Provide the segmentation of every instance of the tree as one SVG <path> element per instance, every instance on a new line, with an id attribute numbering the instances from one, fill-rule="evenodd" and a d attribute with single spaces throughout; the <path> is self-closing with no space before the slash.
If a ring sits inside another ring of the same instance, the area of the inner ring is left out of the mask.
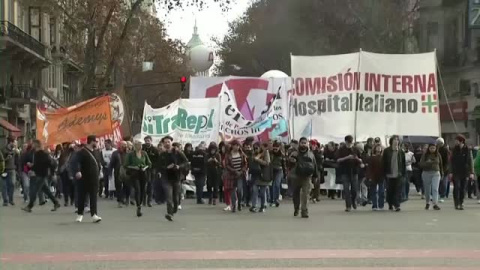
<path id="1" fill-rule="evenodd" d="M 347 53 L 357 51 L 361 48 L 375 52 L 390 53 L 399 53 L 403 51 L 405 35 L 414 23 L 416 8 L 415 4 L 418 0 L 385 1 L 367 0 L 306 0 L 300 1 L 278 0 L 261 0 L 254 3 L 241 18 L 231 24 L 229 32 L 223 40 L 217 41 L 219 48 L 218 53 L 222 61 L 217 67 L 217 74 L 224 75 L 259 76 L 268 70 L 277 69 L 287 72 L 290 70 L 290 54 L 303 55 L 321 55 Z"/>
<path id="2" fill-rule="evenodd" d="M 167 11 L 193 5 L 201 8 L 211 2 L 204 0 L 117 0 L 28 0 L 30 4 L 42 6 L 64 19 L 66 29 L 71 30 L 70 37 L 66 39 L 65 47 L 70 48 L 69 54 L 83 65 L 84 77 L 83 90 L 84 98 L 91 97 L 105 90 L 113 70 L 117 67 L 119 60 L 125 53 L 126 43 L 133 42 L 131 33 L 139 30 L 140 23 L 136 23 L 140 19 L 145 19 L 145 14 L 141 14 L 142 8 L 151 5 L 159 4 L 162 10 Z M 214 3 L 226 10 L 232 0 L 214 0 Z"/>

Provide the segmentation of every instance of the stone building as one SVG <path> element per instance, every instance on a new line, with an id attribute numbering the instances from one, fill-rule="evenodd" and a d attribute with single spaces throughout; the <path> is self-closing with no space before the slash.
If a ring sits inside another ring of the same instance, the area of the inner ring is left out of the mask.
<path id="1" fill-rule="evenodd" d="M 37 105 L 57 108 L 75 103 L 80 95 L 82 71 L 81 67 L 72 60 L 63 44 L 62 39 L 69 35 L 69 29 L 64 23 L 64 19 L 61 12 L 56 13 L 57 7 L 31 6 L 28 1 L 16 0 L 0 0 L 0 127 L 0 146 L 8 135 L 13 135 L 22 140 L 29 140 L 35 136 L 35 109 Z"/>
<path id="2" fill-rule="evenodd" d="M 480 8 L 480 0 L 420 0 L 419 19 L 420 23 L 419 40 L 420 50 L 425 52 L 436 50 L 439 68 L 440 117 L 443 137 L 451 143 L 458 132 L 462 134 L 467 138 L 468 143 L 478 145 L 480 141 L 480 58 L 480 20 L 475 20 L 474 8 Z"/>

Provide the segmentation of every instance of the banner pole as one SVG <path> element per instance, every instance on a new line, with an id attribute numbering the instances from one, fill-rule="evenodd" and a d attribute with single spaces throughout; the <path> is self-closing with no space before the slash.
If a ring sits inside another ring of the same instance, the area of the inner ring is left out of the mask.
<path id="1" fill-rule="evenodd" d="M 355 97 L 354 112 L 354 142 L 358 141 L 357 140 L 357 114 L 358 116 L 357 110 L 358 94 L 359 89 L 354 89 L 356 92 Z M 361 58 L 362 48 L 359 49 L 358 63 L 357 68 L 357 72 L 359 72 L 361 78 L 360 68 L 360 64 Z"/>
<path id="2" fill-rule="evenodd" d="M 437 86 L 437 106 L 438 110 L 437 113 L 438 125 L 439 133 L 439 137 L 442 137 L 441 128 L 440 109 L 440 100 L 438 83 L 438 79 L 436 80 Z M 436 72 L 438 73 L 437 78 L 440 74 L 440 71 L 438 63 L 437 54 L 436 55 L 437 50 L 435 47 L 434 51 L 435 65 Z M 451 112 L 450 107 L 448 103 L 448 97 L 447 99 L 447 107 L 449 108 L 450 114 Z M 457 132 L 456 126 L 457 125 L 454 125 L 456 130 Z M 453 118 L 452 116 L 452 119 L 454 122 Z M 446 95 L 445 96 L 446 98 Z"/>

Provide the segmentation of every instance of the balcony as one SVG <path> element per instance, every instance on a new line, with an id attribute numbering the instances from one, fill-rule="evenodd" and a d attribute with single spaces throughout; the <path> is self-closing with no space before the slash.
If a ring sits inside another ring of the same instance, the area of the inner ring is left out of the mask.
<path id="1" fill-rule="evenodd" d="M 46 47 L 40 42 L 28 34 L 24 32 L 13 24 L 7 21 L 0 21 L 0 38 L 9 38 L 11 42 L 15 43 L 26 48 L 32 52 L 45 59 L 46 57 Z"/>
<path id="2" fill-rule="evenodd" d="M 10 93 L 9 91 L 10 96 L 9 97 L 7 96 L 8 100 L 10 104 L 34 104 L 38 103 L 38 92 L 39 92 L 38 88 L 32 87 L 28 85 L 12 85 Z"/>

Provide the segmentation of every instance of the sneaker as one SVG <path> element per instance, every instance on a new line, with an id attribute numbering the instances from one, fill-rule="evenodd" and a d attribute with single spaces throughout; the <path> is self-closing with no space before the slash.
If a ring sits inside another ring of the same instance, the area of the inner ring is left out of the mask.
<path id="1" fill-rule="evenodd" d="M 441 210 L 441 209 L 438 205 L 434 205 L 433 208 L 435 210 Z"/>
<path id="2" fill-rule="evenodd" d="M 31 213 L 32 211 L 32 209 L 30 207 L 26 206 L 27 207 L 22 207 L 24 208 L 20 209 L 26 212 Z"/>
<path id="3" fill-rule="evenodd" d="M 9 203 L 11 206 L 15 206 L 15 203 L 12 201 L 9 202 Z"/>
<path id="4" fill-rule="evenodd" d="M 372 211 L 378 211 L 378 208 L 372 208 Z"/>
<path id="5" fill-rule="evenodd" d="M 429 210 L 430 206 L 430 204 L 426 204 L 425 210 Z"/>
<path id="6" fill-rule="evenodd" d="M 83 215 L 77 215 L 76 221 L 77 223 L 81 223 L 83 219 Z"/>
<path id="7" fill-rule="evenodd" d="M 149 201 L 147 204 L 147 207 L 151 208 L 152 206 L 152 205 Z"/>
<path id="8" fill-rule="evenodd" d="M 266 207 L 261 207 L 259 211 L 261 213 L 265 213 L 266 211 Z"/>
<path id="9" fill-rule="evenodd" d="M 92 222 L 94 223 L 98 223 L 102 221 L 102 218 L 96 215 L 92 216 Z"/>
<path id="10" fill-rule="evenodd" d="M 8 205 L 7 201 L 6 203 L 5 201 L 3 204 L 4 207 L 7 207 Z"/>
<path id="11" fill-rule="evenodd" d="M 294 215 L 296 218 L 299 214 L 299 210 L 295 209 L 297 210 L 294 210 Z"/>
<path id="12" fill-rule="evenodd" d="M 50 211 L 54 212 L 58 210 L 61 206 L 61 205 L 57 203 L 58 204 L 55 204 L 53 209 Z"/>
<path id="13" fill-rule="evenodd" d="M 395 209 L 395 212 L 400 212 L 401 210 L 401 208 L 399 207 Z"/>
<path id="14" fill-rule="evenodd" d="M 275 204 L 276 207 L 278 208 L 280 206 L 280 202 L 278 200 Z"/>
<path id="15" fill-rule="evenodd" d="M 85 207 L 84 209 L 84 213 L 90 213 L 90 207 Z"/>
<path id="16" fill-rule="evenodd" d="M 169 214 L 166 214 L 165 217 L 168 221 L 173 221 L 173 216 Z"/>
<path id="17" fill-rule="evenodd" d="M 178 205 L 177 209 L 180 210 L 182 210 L 182 206 L 180 205 Z"/>
<path id="18" fill-rule="evenodd" d="M 306 212 L 302 211 L 301 216 L 303 218 L 309 218 L 308 212 L 304 211 Z"/>
<path id="19" fill-rule="evenodd" d="M 142 215 L 141 209 L 142 208 L 138 207 L 136 213 L 137 217 L 141 217 Z"/>
<path id="20" fill-rule="evenodd" d="M 357 208 L 357 207 L 356 203 L 353 203 L 352 206 L 355 211 Z"/>
<path id="21" fill-rule="evenodd" d="M 439 201 L 440 203 L 444 203 L 446 201 L 444 199 L 440 199 Z M 479 202 L 480 204 L 480 201 Z"/>
<path id="22" fill-rule="evenodd" d="M 231 211 L 232 210 L 230 205 L 229 205 L 223 209 L 225 210 L 223 211 Z"/>
<path id="23" fill-rule="evenodd" d="M 248 210 L 253 213 L 257 213 L 259 211 L 254 207 L 252 207 Z"/>
<path id="24" fill-rule="evenodd" d="M 351 208 L 347 208 L 346 207 L 345 212 L 350 212 L 351 210 Z"/>

